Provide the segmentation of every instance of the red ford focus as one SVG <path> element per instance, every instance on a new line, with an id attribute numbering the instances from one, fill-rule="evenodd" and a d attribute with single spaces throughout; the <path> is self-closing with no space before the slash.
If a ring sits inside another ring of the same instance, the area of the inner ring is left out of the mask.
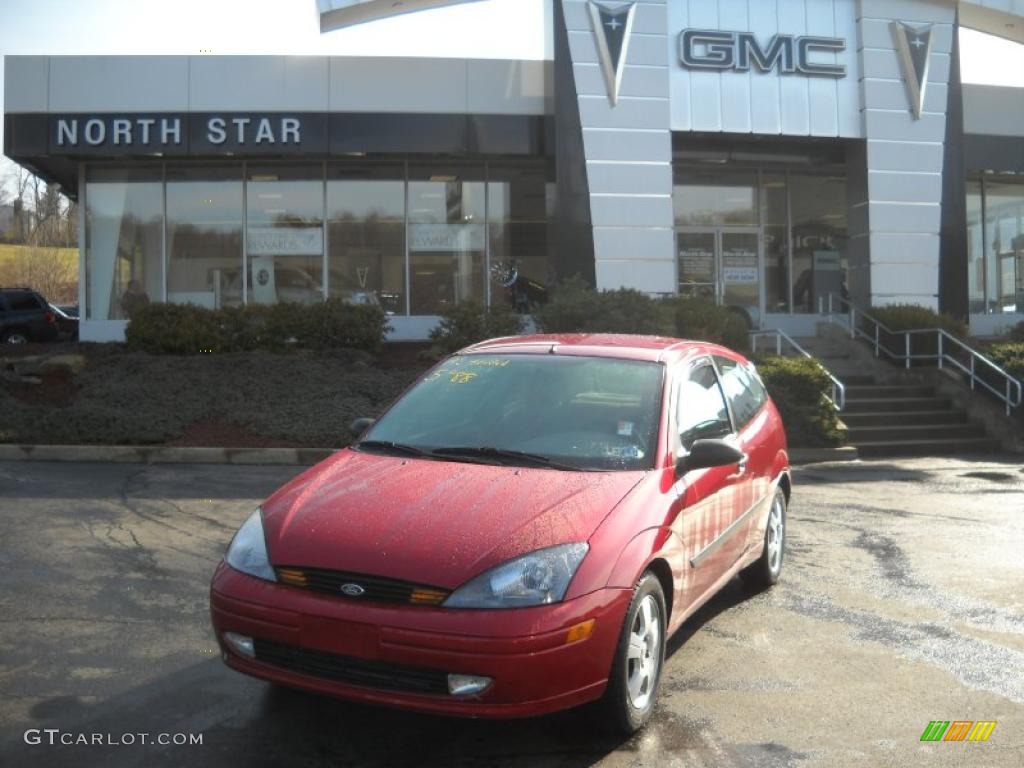
<path id="1" fill-rule="evenodd" d="M 211 616 L 226 663 L 236 670 L 284 685 L 362 701 L 472 717 L 530 717 L 600 699 L 610 729 L 632 733 L 650 718 L 662 672 L 667 638 L 735 574 L 761 586 L 775 584 L 781 570 L 790 479 L 783 425 L 752 364 L 727 349 L 708 344 L 653 337 L 580 335 L 519 337 L 490 341 L 468 348 L 431 369 L 374 424 L 365 419 L 358 441 L 279 489 L 240 527 L 212 581 Z"/>

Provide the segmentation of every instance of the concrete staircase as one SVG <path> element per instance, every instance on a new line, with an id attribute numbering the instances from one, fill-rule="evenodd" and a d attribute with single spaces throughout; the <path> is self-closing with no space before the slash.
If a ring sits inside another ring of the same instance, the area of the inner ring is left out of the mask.
<path id="1" fill-rule="evenodd" d="M 854 343 L 830 334 L 823 337 L 798 338 L 798 342 L 846 385 L 846 406 L 840 417 L 847 427 L 847 438 L 862 457 L 893 456 L 920 456 L 998 451 L 1001 447 L 1000 441 L 987 435 L 984 427 L 971 421 L 966 411 L 938 393 L 933 385 L 913 380 L 903 370 L 875 360 L 850 346 Z"/>

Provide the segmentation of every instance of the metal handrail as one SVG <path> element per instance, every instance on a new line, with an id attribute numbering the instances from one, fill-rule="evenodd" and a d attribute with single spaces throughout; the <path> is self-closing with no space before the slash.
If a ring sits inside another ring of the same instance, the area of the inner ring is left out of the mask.
<path id="1" fill-rule="evenodd" d="M 808 352 L 785 332 L 775 329 L 757 331 L 751 331 L 750 335 L 752 352 L 756 354 L 758 347 L 757 340 L 763 337 L 774 337 L 776 354 L 782 356 L 783 343 L 787 344 L 799 354 L 806 358 L 810 359 L 830 378 L 832 385 L 832 395 L 825 397 L 836 411 L 844 411 L 846 402 L 846 386 L 816 358 Z"/>
<path id="2" fill-rule="evenodd" d="M 914 360 L 934 360 L 940 370 L 947 364 L 969 376 L 972 392 L 980 386 L 1004 403 L 1007 416 L 1024 401 L 1024 387 L 1020 381 L 987 357 L 944 329 L 931 328 L 894 331 L 879 320 L 855 305 L 847 299 L 828 293 L 825 313 L 831 321 L 837 316 L 844 315 L 848 317 L 850 338 L 855 339 L 859 337 L 865 340 L 873 347 L 875 356 L 880 358 L 883 352 L 892 361 L 902 361 L 908 370 Z M 937 352 L 912 354 L 911 336 L 933 335 L 937 338 Z M 1004 392 L 978 376 L 979 362 L 983 370 L 987 369 L 1002 377 L 1005 385 Z M 881 340 L 882 332 L 895 336 L 904 335 L 903 353 L 888 348 Z M 948 352 L 950 348 L 959 349 L 969 355 L 969 363 L 965 364 Z M 867 321 L 873 329 L 872 333 L 862 330 L 858 323 L 858 318 Z M 834 304 L 834 298 L 847 309 L 836 312 Z"/>

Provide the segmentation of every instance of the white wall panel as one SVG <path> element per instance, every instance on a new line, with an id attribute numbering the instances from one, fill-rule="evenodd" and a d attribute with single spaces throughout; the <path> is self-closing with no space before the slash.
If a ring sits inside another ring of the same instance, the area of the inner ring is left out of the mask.
<path id="1" fill-rule="evenodd" d="M 943 156 L 944 148 L 941 143 L 928 143 L 872 139 L 867 142 L 868 164 L 871 169 L 883 171 L 915 171 L 941 173 L 943 168 Z"/>
<path id="2" fill-rule="evenodd" d="M 689 94 L 678 94 L 682 98 L 690 98 L 691 130 L 716 132 L 730 129 L 723 123 L 722 106 L 722 76 L 715 72 L 702 72 L 690 71 L 689 76 Z M 718 0 L 684 0 L 688 5 L 688 28 L 722 29 L 718 9 Z M 685 69 L 679 64 L 678 51 L 671 64 L 673 75 Z M 671 29 L 668 36 L 677 40 L 681 29 Z M 672 98 L 676 97 L 674 81 Z"/>
<path id="3" fill-rule="evenodd" d="M 269 56 L 190 56 L 189 69 L 189 91 L 190 109 L 197 111 L 218 111 L 225 110 L 248 111 L 285 111 L 289 110 L 322 111 L 327 110 L 328 76 L 329 60 L 325 57 Z"/>
<path id="4" fill-rule="evenodd" d="M 619 92 L 624 97 L 632 96 L 664 98 L 668 90 L 669 76 L 667 66 L 625 66 Z M 578 95 L 606 96 L 606 86 L 599 64 L 575 64 L 574 72 Z"/>
<path id="5" fill-rule="evenodd" d="M 920 203 L 910 204 L 906 203 L 875 202 L 871 203 L 871 227 L 874 233 L 939 233 L 941 229 L 941 205 L 937 203 Z"/>
<path id="6" fill-rule="evenodd" d="M 663 129 L 668 124 L 669 112 L 667 99 L 638 98 L 620 97 L 617 107 L 612 107 L 605 96 L 579 96 L 580 115 L 584 126 L 620 128 L 638 128 Z"/>
<path id="7" fill-rule="evenodd" d="M 809 98 L 809 134 L 819 136 L 835 136 L 839 134 L 839 120 L 837 100 L 837 80 L 832 78 L 815 77 L 807 79 Z M 834 37 L 836 33 L 834 15 L 834 8 L 832 2 L 808 2 L 806 5 L 807 33 L 814 36 Z M 826 57 L 819 53 L 816 60 L 839 64 L 843 56 L 832 54 Z"/>
<path id="8" fill-rule="evenodd" d="M 606 260 L 598 261 L 595 266 L 597 284 L 603 289 L 609 290 L 627 287 L 650 293 L 661 293 L 674 292 L 676 288 L 676 269 L 674 260 L 662 260 Z"/>
<path id="9" fill-rule="evenodd" d="M 607 193 L 620 193 L 624 194 L 663 189 L 672 185 L 672 166 L 663 162 L 636 163 L 617 161 L 593 161 L 588 159 L 587 166 L 588 178 L 592 188 Z"/>
<path id="10" fill-rule="evenodd" d="M 732 72 L 720 75 L 722 110 L 722 123 L 730 132 L 749 133 L 752 129 L 751 98 L 751 79 L 759 75 L 751 73 Z M 719 0 L 719 16 L 725 29 L 736 30 L 750 30 L 748 7 L 748 0 Z"/>
<path id="11" fill-rule="evenodd" d="M 663 257 L 665 253 L 674 254 L 675 233 L 673 229 L 649 227 L 642 228 L 633 226 L 623 227 L 594 225 L 595 250 L 602 254 L 602 260 L 639 260 Z"/>
<path id="12" fill-rule="evenodd" d="M 856 0 L 836 0 L 833 4 L 833 13 L 836 36 L 845 39 L 847 44 L 846 55 L 847 76 L 836 81 L 839 136 L 851 138 L 861 137 L 865 134 L 861 110 L 862 104 L 860 85 L 861 76 L 859 50 L 861 44 L 859 26 L 856 19 Z"/>
<path id="13" fill-rule="evenodd" d="M 673 202 L 670 195 L 624 195 L 602 194 L 591 196 L 591 215 L 607 226 L 620 227 L 663 227 L 666 221 L 671 221 L 673 217 Z"/>
<path id="14" fill-rule="evenodd" d="M 674 130 L 687 131 L 692 130 L 692 109 L 691 78 L 689 70 L 682 68 L 679 62 L 679 32 L 690 26 L 688 0 L 678 0 L 667 5 L 668 26 L 667 31 L 668 55 L 667 61 L 670 80 L 671 126 Z"/>
<path id="15" fill-rule="evenodd" d="M 750 76 L 751 86 L 751 120 L 753 133 L 780 134 L 782 130 L 782 113 L 780 89 L 780 77 L 773 74 L 759 74 Z M 749 4 L 749 21 L 751 30 L 764 30 L 766 36 L 770 29 L 774 35 L 778 30 L 778 15 L 777 0 L 758 0 Z"/>
<path id="16" fill-rule="evenodd" d="M 467 82 L 468 64 L 466 60 L 446 59 L 417 59 L 414 65 L 404 59 L 335 57 L 330 60 L 329 109 L 336 111 L 459 113 L 467 110 Z"/>
<path id="17" fill-rule="evenodd" d="M 789 135 L 810 135 L 810 125 L 809 78 L 791 75 L 780 77 L 783 133 Z M 790 34 L 801 35 L 807 32 L 806 20 L 808 3 L 815 0 L 778 0 L 779 28 Z"/>
<path id="18" fill-rule="evenodd" d="M 48 107 L 49 58 L 45 56 L 6 56 L 4 62 L 4 111 L 8 113 L 31 112 L 46 112 Z"/>
<path id="19" fill-rule="evenodd" d="M 918 202 L 936 200 L 941 200 L 942 190 L 942 173 L 931 173 L 896 171 L 881 171 L 869 169 L 868 183 L 872 202 Z"/>
<path id="20" fill-rule="evenodd" d="M 587 160 L 652 161 L 664 161 L 671 156 L 671 138 L 669 132 L 662 130 L 625 130 L 602 128 L 584 128 L 583 133 L 584 146 Z"/>
<path id="21" fill-rule="evenodd" d="M 105 112 L 186 111 L 189 107 L 189 57 L 183 56 L 50 56 L 48 106 L 51 111 L 76 112 Z"/>
<path id="22" fill-rule="evenodd" d="M 467 111 L 473 114 L 545 114 L 546 106 L 547 64 L 541 61 L 471 60 L 467 64 Z"/>

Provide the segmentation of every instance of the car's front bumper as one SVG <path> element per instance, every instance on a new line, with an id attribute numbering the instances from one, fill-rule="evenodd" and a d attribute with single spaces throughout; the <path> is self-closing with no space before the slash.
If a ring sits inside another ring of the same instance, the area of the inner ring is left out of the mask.
<path id="1" fill-rule="evenodd" d="M 631 594 L 627 589 L 606 589 L 555 605 L 513 610 L 466 610 L 364 603 L 255 579 L 221 564 L 214 576 L 211 592 L 211 618 L 227 664 L 238 671 L 285 685 L 356 700 L 430 712 L 475 717 L 530 717 L 572 707 L 602 696 Z M 422 692 L 403 687 L 403 669 L 413 675 L 481 674 L 494 680 L 484 692 L 470 696 L 455 696 L 445 692 Z M 251 637 L 303 661 L 283 666 L 279 656 L 258 653 L 255 659 L 238 654 L 223 639 L 225 631 Z M 345 672 L 347 661 L 365 671 L 394 670 L 397 674 L 381 684 L 354 681 Z M 593 630 L 588 638 L 567 643 L 568 629 L 593 618 Z"/>

